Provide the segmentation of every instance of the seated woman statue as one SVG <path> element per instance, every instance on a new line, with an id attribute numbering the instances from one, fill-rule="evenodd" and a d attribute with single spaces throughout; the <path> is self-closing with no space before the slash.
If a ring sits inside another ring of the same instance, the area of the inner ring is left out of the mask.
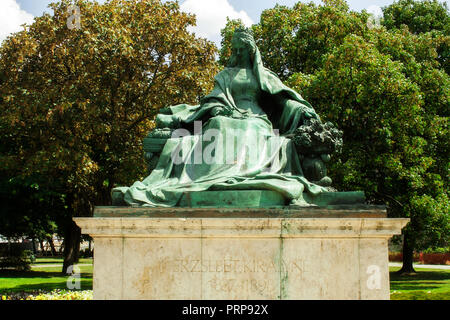
<path id="1" fill-rule="evenodd" d="M 160 207 L 173 207 L 178 205 L 184 193 L 214 190 L 268 190 L 280 193 L 286 200 L 286 204 L 304 204 L 303 193 L 307 192 L 314 196 L 328 189 L 305 179 L 295 146 L 289 136 L 306 121 L 312 119 L 320 120 L 313 108 L 298 93 L 284 85 L 275 74 L 263 66 L 260 53 L 250 32 L 246 30 L 237 30 L 232 37 L 232 54 L 228 67 L 216 75 L 214 90 L 200 100 L 200 105 L 194 106 L 185 104 L 164 108 L 156 119 L 156 131 L 169 132 L 170 136 L 165 142 L 155 168 L 145 180 L 136 182 L 130 187 L 120 187 L 113 189 L 113 202 L 137 206 Z"/>

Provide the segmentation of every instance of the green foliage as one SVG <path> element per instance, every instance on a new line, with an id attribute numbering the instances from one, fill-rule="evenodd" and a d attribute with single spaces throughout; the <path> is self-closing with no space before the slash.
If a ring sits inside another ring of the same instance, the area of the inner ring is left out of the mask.
<path id="1" fill-rule="evenodd" d="M 443 192 L 439 194 L 434 198 L 429 195 L 417 195 L 412 198 L 409 206 L 410 210 L 414 212 L 414 216 L 413 223 L 416 227 L 414 233 L 417 240 L 416 248 L 420 249 L 425 248 L 434 249 L 438 250 L 440 246 L 448 245 L 449 241 L 448 240 L 450 232 L 450 217 L 448 213 L 450 212 L 450 202 L 448 196 L 448 194 Z"/>
<path id="2" fill-rule="evenodd" d="M 434 30 L 442 31 L 446 30 L 449 31 L 450 17 L 446 2 L 440 2 L 436 0 L 423 0 L 419 1 L 415 0 L 399 0 L 390 5 L 383 8 L 383 12 L 384 18 L 382 23 L 387 29 L 399 28 L 403 25 L 407 25 L 412 33 L 422 33 Z"/>
<path id="3" fill-rule="evenodd" d="M 336 47 L 340 45 L 348 34 L 363 35 L 367 28 L 364 23 L 368 19 L 368 14 L 361 15 L 348 11 L 348 5 L 343 1 L 325 1 L 329 4 L 318 6 L 311 2 L 307 4 L 299 2 L 292 8 L 277 5 L 272 9 L 264 10 L 261 15 L 260 23 L 253 26 L 256 41 L 266 65 L 284 80 L 298 72 L 310 74 L 322 67 L 324 56 Z"/>
<path id="4" fill-rule="evenodd" d="M 314 107 L 324 121 L 330 121 L 344 132 L 344 145 L 342 153 L 332 163 L 329 172 L 337 188 L 341 190 L 364 190 L 369 202 L 388 204 L 388 212 L 391 217 L 410 217 L 411 222 L 404 232 L 416 250 L 448 245 L 450 239 L 448 198 L 449 146 L 450 137 L 448 126 L 450 87 L 448 71 L 448 14 L 440 22 L 434 21 L 427 24 L 426 33 L 411 33 L 407 26 L 385 24 L 376 28 L 370 26 L 367 12 L 350 12 L 345 1 L 323 1 L 322 5 L 298 3 L 291 8 L 278 5 L 262 13 L 260 22 L 252 27 L 259 48 L 266 66 L 273 71 L 289 85 L 301 93 Z M 417 11 L 412 16 L 430 16 L 430 11 L 422 15 L 422 6 L 433 8 L 442 13 L 435 2 L 408 1 L 414 3 L 410 8 Z M 235 24 L 230 20 L 222 34 L 228 34 Z M 395 3 L 390 7 L 384 8 L 384 12 L 394 12 L 399 4 Z"/>
<path id="5" fill-rule="evenodd" d="M 399 29 L 405 26 L 413 33 L 417 34 L 424 33 L 429 33 L 438 42 L 437 46 L 438 60 L 445 71 L 450 74 L 450 65 L 449 61 L 450 53 L 450 16 L 446 1 L 441 3 L 436 0 L 424 0 L 420 1 L 410 0 L 399 0 L 391 5 L 383 8 L 384 18 L 382 23 L 388 30 Z"/>
<path id="6" fill-rule="evenodd" d="M 70 217 L 70 213 L 66 207 L 65 195 L 58 192 L 56 188 L 50 190 L 45 188 L 45 183 L 36 177 L 29 177 L 25 179 L 15 178 L 7 179 L 7 171 L 0 181 L 0 203 L 2 204 L 0 212 L 0 234 L 7 237 L 17 237 L 26 236 L 30 238 L 41 239 L 45 239 L 51 237 L 56 233 L 62 234 L 61 228 L 64 224 L 64 221 Z"/>
<path id="7" fill-rule="evenodd" d="M 67 26 L 71 1 L 63 0 L 50 5 L 54 12 L 35 18 L 34 23 L 4 41 L 0 49 L 0 134 L 2 142 L 0 157 L 3 185 L 10 188 L 10 178 L 25 181 L 21 198 L 16 197 L 13 204 L 24 198 L 34 183 L 47 192 L 64 197 L 64 205 L 69 215 L 89 215 L 94 205 L 108 204 L 110 200 L 110 190 L 117 184 L 130 184 L 146 173 L 142 152 L 142 139 L 153 126 L 153 119 L 159 108 L 183 102 L 193 103 L 210 90 L 217 67 L 215 60 L 216 47 L 210 42 L 196 37 L 186 29 L 195 23 L 194 16 L 181 12 L 177 3 L 154 0 L 110 0 L 103 4 L 85 0 L 74 1 L 81 11 L 81 28 L 71 30 Z M 48 201 L 49 195 L 38 194 Z"/>
<path id="8" fill-rule="evenodd" d="M 19 243 L 2 243 L 0 246 L 0 270 L 5 269 L 14 269 L 20 271 L 26 271 L 30 270 L 30 266 L 32 254 L 30 250 L 24 250 L 23 246 Z"/>
<path id="9" fill-rule="evenodd" d="M 432 254 L 441 254 L 450 253 L 450 246 L 446 246 L 448 247 L 443 247 L 429 248 L 423 251 L 423 253 Z"/>
<path id="10" fill-rule="evenodd" d="M 420 125 L 421 120 L 420 109 L 421 101 L 418 88 L 405 77 L 401 71 L 401 64 L 393 61 L 387 56 L 379 53 L 373 45 L 356 36 L 350 36 L 329 55 L 324 68 L 316 73 L 309 87 L 303 89 L 305 95 L 325 119 L 337 124 L 338 128 L 344 131 L 344 149 L 340 158 L 330 170 L 339 189 L 349 190 L 357 188 L 365 190 L 369 200 L 376 201 L 380 194 L 392 195 L 391 190 L 395 188 L 392 181 L 405 171 L 404 161 L 420 161 L 421 150 L 416 148 L 412 154 L 408 154 L 404 148 L 414 142 L 420 145 L 422 140 L 414 139 L 423 129 Z M 417 119 L 409 126 L 400 125 L 411 119 Z M 404 146 L 398 145 L 397 141 L 402 141 Z M 290 84 L 296 87 L 295 83 Z"/>

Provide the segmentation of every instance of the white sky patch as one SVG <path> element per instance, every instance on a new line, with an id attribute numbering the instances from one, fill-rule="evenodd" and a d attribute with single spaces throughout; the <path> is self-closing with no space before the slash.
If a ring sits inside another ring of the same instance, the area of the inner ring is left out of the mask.
<path id="1" fill-rule="evenodd" d="M 32 24 L 34 16 L 21 9 L 16 0 L 1 0 L 0 5 L 0 42 L 4 40 L 9 35 L 14 32 L 22 31 L 21 25 L 25 23 Z"/>
<path id="2" fill-rule="evenodd" d="M 382 17 L 383 15 L 383 13 L 381 7 L 376 5 L 371 5 L 366 9 L 368 13 L 372 13 L 375 17 Z"/>
<path id="3" fill-rule="evenodd" d="M 251 26 L 254 22 L 245 11 L 242 10 L 238 12 L 233 8 L 227 0 L 187 0 L 180 5 L 182 11 L 195 14 L 197 18 L 197 26 L 191 29 L 191 31 L 195 32 L 197 36 L 202 37 L 215 42 L 219 48 L 221 39 L 220 30 L 224 28 L 226 24 L 226 18 L 235 19 L 241 19 L 247 27 Z"/>

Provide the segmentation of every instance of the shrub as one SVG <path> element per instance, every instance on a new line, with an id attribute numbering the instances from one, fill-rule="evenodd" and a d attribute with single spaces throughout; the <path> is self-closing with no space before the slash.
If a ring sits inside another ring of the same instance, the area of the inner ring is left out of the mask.
<path id="1" fill-rule="evenodd" d="M 32 261 L 33 257 L 31 250 L 24 250 L 22 244 L 18 243 L 6 243 L 0 245 L 0 270 L 5 269 L 15 269 L 21 271 L 25 271 L 30 270 L 30 265 Z"/>
<path id="2" fill-rule="evenodd" d="M 93 250 L 89 250 L 88 248 L 85 249 L 80 251 L 80 255 L 78 255 L 82 258 L 89 258 L 93 257 Z"/>

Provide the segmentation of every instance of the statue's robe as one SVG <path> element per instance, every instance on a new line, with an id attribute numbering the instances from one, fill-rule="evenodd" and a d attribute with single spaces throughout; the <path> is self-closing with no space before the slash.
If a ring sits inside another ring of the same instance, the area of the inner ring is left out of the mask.
<path id="1" fill-rule="evenodd" d="M 288 202 L 293 200 L 301 201 L 303 192 L 315 194 L 325 191 L 324 188 L 308 181 L 303 175 L 298 155 L 291 140 L 284 135 L 291 133 L 302 124 L 306 112 L 314 112 L 311 106 L 297 93 L 284 85 L 275 74 L 262 66 L 260 55 L 258 51 L 253 70 L 262 93 L 259 103 L 266 115 L 255 115 L 239 109 L 235 104 L 231 91 L 232 69 L 225 69 L 215 77 L 215 86 L 212 92 L 201 100 L 200 105 L 195 106 L 183 104 L 169 107 L 170 115 L 160 115 L 165 118 L 166 123 L 168 117 L 181 124 L 181 128 L 189 128 L 191 134 L 180 137 L 173 137 L 167 140 L 156 167 L 145 180 L 136 182 L 130 187 L 118 187 L 113 192 L 122 192 L 124 201 L 130 205 L 169 207 L 177 206 L 184 192 L 212 190 L 271 190 L 281 193 Z M 202 135 L 192 133 L 196 122 L 202 121 Z M 213 116 L 211 111 L 215 108 L 227 112 L 227 116 L 221 115 Z M 279 130 L 279 135 L 275 134 L 274 129 Z M 238 138 L 232 135 L 238 132 Z M 230 146 L 236 144 L 234 149 Z M 212 134 L 213 138 L 207 135 Z"/>

